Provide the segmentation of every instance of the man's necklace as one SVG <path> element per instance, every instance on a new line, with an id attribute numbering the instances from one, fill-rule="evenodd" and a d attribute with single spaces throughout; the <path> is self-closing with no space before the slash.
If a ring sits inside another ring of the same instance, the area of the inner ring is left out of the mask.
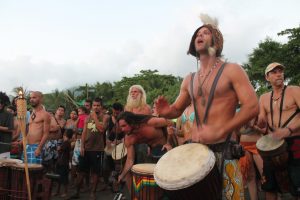
<path id="1" fill-rule="evenodd" d="M 217 66 L 218 61 L 216 61 L 214 65 L 214 67 L 213 65 L 205 76 L 202 82 L 200 80 L 201 76 L 202 78 L 203 76 L 199 71 L 198 81 L 199 83 L 198 96 L 202 97 L 201 98 L 201 103 L 203 107 L 206 103 L 205 97 L 203 89 L 203 86 L 209 76 L 213 70 L 213 68 L 214 70 Z"/>

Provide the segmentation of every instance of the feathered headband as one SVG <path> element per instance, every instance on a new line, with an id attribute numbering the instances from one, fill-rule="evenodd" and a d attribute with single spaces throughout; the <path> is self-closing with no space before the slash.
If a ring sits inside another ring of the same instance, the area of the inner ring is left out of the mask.
<path id="1" fill-rule="evenodd" d="M 191 40 L 188 52 L 188 54 L 190 54 L 198 58 L 201 56 L 198 53 L 195 48 L 195 40 L 197 36 L 198 31 L 202 28 L 205 27 L 209 29 L 211 31 L 213 40 L 212 42 L 212 46 L 208 49 L 210 55 L 215 55 L 220 58 L 223 47 L 223 38 L 222 34 L 218 28 L 218 20 L 215 18 L 213 18 L 206 14 L 201 14 L 200 16 L 201 22 L 202 20 L 203 25 L 196 30 L 193 35 Z"/>

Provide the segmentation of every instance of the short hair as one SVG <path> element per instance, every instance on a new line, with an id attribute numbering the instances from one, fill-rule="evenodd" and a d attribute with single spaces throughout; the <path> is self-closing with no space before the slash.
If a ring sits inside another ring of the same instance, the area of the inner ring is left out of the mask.
<path id="1" fill-rule="evenodd" d="M 88 111 L 86 107 L 82 106 L 81 106 L 77 109 L 81 109 L 86 115 L 88 112 Z"/>
<path id="2" fill-rule="evenodd" d="M 4 105 L 5 106 L 9 105 L 10 103 L 10 102 L 9 98 L 5 92 L 0 92 L 0 103 Z"/>
<path id="3" fill-rule="evenodd" d="M 103 106 L 103 102 L 101 98 L 97 97 L 93 100 L 93 102 L 97 102 L 100 103 L 101 106 Z"/>
<path id="4" fill-rule="evenodd" d="M 71 129 L 66 129 L 65 132 L 65 136 L 69 139 L 71 139 L 73 135 L 74 131 Z"/>
<path id="5" fill-rule="evenodd" d="M 91 99 L 87 99 L 86 98 L 85 103 L 90 103 L 88 104 L 92 105 L 92 100 Z"/>
<path id="6" fill-rule="evenodd" d="M 119 111 L 123 111 L 123 109 L 124 109 L 122 104 L 117 102 L 115 102 L 112 106 L 113 109 Z"/>
<path id="7" fill-rule="evenodd" d="M 65 112 L 66 109 L 65 106 L 61 105 L 60 105 L 56 108 L 58 109 L 59 108 L 63 108 Z"/>

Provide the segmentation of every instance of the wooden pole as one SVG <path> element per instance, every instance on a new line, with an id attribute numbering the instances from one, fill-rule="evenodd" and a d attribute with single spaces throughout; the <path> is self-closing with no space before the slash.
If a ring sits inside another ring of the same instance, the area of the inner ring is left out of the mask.
<path id="1" fill-rule="evenodd" d="M 24 97 L 24 95 L 23 88 L 20 88 L 19 95 L 17 101 L 17 117 L 22 135 L 23 148 L 24 160 L 25 168 L 26 182 L 28 195 L 28 199 L 31 200 L 31 191 L 29 175 L 28 164 L 26 146 L 27 141 L 26 138 L 26 119 L 27 107 L 26 100 Z"/>

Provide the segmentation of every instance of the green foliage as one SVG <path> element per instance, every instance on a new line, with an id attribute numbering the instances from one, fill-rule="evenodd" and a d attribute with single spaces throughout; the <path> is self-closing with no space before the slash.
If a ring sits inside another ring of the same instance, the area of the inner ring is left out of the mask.
<path id="1" fill-rule="evenodd" d="M 141 85 L 145 89 L 147 96 L 147 103 L 152 105 L 154 99 L 161 95 L 165 96 L 170 102 L 174 102 L 178 95 L 182 79 L 181 77 L 175 77 L 172 75 L 160 75 L 157 70 L 141 70 L 139 74 L 136 74 L 132 77 L 124 77 L 119 81 L 113 83 L 105 82 L 102 83 L 98 82 L 93 85 L 88 85 L 88 84 L 76 87 L 72 90 L 60 91 L 56 90 L 52 93 L 45 95 L 45 99 L 44 103 L 47 109 L 54 110 L 56 109 L 58 105 L 64 105 L 66 108 L 66 115 L 76 106 L 76 102 L 81 102 L 88 98 L 92 99 L 96 97 L 101 97 L 106 105 L 111 106 L 116 100 L 125 105 L 129 89 L 133 85 Z"/>
<path id="2" fill-rule="evenodd" d="M 298 67 L 300 62 L 300 27 L 291 29 L 287 29 L 278 33 L 278 36 L 287 36 L 288 42 L 284 44 L 275 41 L 267 37 L 266 40 L 259 43 L 257 49 L 256 47 L 249 56 L 249 62 L 243 65 L 249 77 L 258 94 L 259 95 L 267 91 L 268 89 L 267 81 L 265 80 L 264 71 L 268 64 L 274 62 L 278 62 L 286 66 L 285 72 L 286 80 L 289 84 L 294 84 L 299 85 L 300 81 L 300 76 Z"/>

